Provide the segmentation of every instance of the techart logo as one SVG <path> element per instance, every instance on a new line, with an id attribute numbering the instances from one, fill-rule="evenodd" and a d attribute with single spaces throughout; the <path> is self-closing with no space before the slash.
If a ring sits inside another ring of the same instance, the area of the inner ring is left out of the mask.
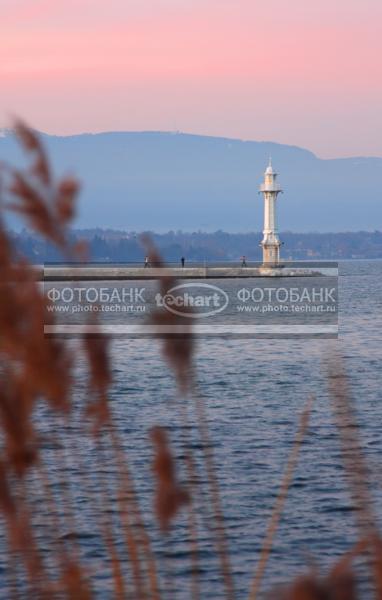
<path id="1" fill-rule="evenodd" d="M 158 307 L 163 307 L 170 312 L 176 315 L 184 317 L 197 319 L 212 316 L 222 311 L 227 307 L 229 300 L 227 293 L 218 287 L 207 283 L 184 283 L 171 288 L 165 295 L 156 294 L 155 301 Z"/>

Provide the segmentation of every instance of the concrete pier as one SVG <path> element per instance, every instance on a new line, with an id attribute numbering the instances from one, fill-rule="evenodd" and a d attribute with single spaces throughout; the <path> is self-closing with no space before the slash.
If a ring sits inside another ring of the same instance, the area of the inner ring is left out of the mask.
<path id="1" fill-rule="evenodd" d="M 98 266 L 47 266 L 42 268 L 41 279 L 48 281 L 74 281 L 79 280 L 83 281 L 110 280 L 154 280 L 164 277 L 170 277 L 178 279 L 196 279 L 251 278 L 274 277 L 308 277 L 321 275 L 321 271 L 307 268 L 285 266 L 276 268 L 258 267 L 229 267 L 225 266 L 219 267 L 214 266 L 186 267 L 182 268 L 178 267 L 157 268 L 153 267 L 148 268 L 125 266 Z"/>

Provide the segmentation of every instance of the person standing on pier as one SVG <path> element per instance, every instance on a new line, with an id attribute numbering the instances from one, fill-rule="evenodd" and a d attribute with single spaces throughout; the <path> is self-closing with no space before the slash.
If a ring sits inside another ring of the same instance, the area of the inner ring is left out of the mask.
<path id="1" fill-rule="evenodd" d="M 185 262 L 185 257 L 182 256 L 181 259 L 181 264 L 182 268 L 184 268 Z"/>
<path id="2" fill-rule="evenodd" d="M 246 258 L 247 257 L 243 255 L 241 258 L 241 267 L 247 267 Z"/>
<path id="3" fill-rule="evenodd" d="M 149 258 L 147 255 L 144 260 L 144 268 L 150 267 L 149 266 Z"/>

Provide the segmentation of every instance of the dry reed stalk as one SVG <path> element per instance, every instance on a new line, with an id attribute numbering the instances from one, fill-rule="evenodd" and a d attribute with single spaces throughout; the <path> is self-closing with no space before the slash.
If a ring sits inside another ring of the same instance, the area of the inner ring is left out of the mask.
<path id="1" fill-rule="evenodd" d="M 64 581 L 63 578 L 65 567 L 69 559 L 68 552 L 62 536 L 59 536 L 59 532 L 62 531 L 60 521 L 57 516 L 57 507 L 51 491 L 51 483 L 46 469 L 40 457 L 36 467 L 38 475 L 41 480 L 41 485 L 43 492 L 44 501 L 47 510 L 44 511 L 44 516 L 51 521 L 50 527 L 52 532 L 56 532 L 53 536 L 53 549 L 51 554 L 53 559 L 56 564 L 57 571 L 61 573 L 61 581 Z M 56 590 L 62 593 L 64 590 L 64 586 Z"/>
<path id="2" fill-rule="evenodd" d="M 97 437 L 102 429 L 109 433 L 111 440 L 111 445 L 120 473 L 120 479 L 118 487 L 118 501 L 125 538 L 131 559 L 135 589 L 137 598 L 146 598 L 145 582 L 143 576 L 144 569 L 140 555 L 142 548 L 147 562 L 148 576 L 151 597 L 155 600 L 159 598 L 159 590 L 155 563 L 151 549 L 151 543 L 145 531 L 145 527 L 139 509 L 127 464 L 119 439 L 112 422 L 107 396 L 111 378 L 110 367 L 107 356 L 107 349 L 104 339 L 85 336 L 85 349 L 89 360 L 90 376 L 90 389 L 95 397 L 88 409 L 88 414 L 94 421 L 93 431 Z"/>
<path id="3" fill-rule="evenodd" d="M 196 411 L 198 428 L 202 443 L 202 449 L 212 504 L 215 526 L 216 537 L 215 540 L 216 549 L 220 562 L 220 566 L 225 587 L 226 598 L 231 599 L 235 597 L 235 593 L 226 535 L 224 521 L 224 515 L 221 506 L 219 486 L 217 478 L 213 452 L 209 432 L 207 418 L 202 397 L 195 392 L 193 395 Z"/>
<path id="4" fill-rule="evenodd" d="M 155 450 L 154 454 L 153 471 L 156 476 L 157 488 L 155 498 L 155 511 L 162 531 L 167 532 L 171 521 L 175 516 L 181 507 L 189 502 L 189 498 L 188 494 L 179 484 L 176 478 L 174 460 L 169 448 L 167 434 L 163 428 L 157 426 L 151 430 L 151 437 Z"/>
<path id="5" fill-rule="evenodd" d="M 50 590 L 49 580 L 35 536 L 33 534 L 31 523 L 31 516 L 29 508 L 20 496 L 17 500 L 17 515 L 15 519 L 8 524 L 8 532 L 10 547 L 15 554 L 20 557 L 24 567 L 30 589 L 36 597 L 47 597 Z"/>
<path id="6" fill-rule="evenodd" d="M 108 389 L 111 383 L 111 373 L 107 353 L 107 347 L 104 339 L 91 336 L 84 336 L 84 343 L 85 350 L 88 358 L 90 375 L 89 382 L 89 389 L 91 393 L 92 401 L 87 410 L 87 414 L 93 423 L 92 432 L 97 440 L 103 431 L 108 432 L 113 441 L 111 447 L 118 462 L 119 450 L 116 439 L 112 432 L 113 428 L 108 402 Z M 136 598 L 147 599 L 147 593 L 143 575 L 143 568 L 137 536 L 136 527 L 133 520 L 134 516 L 130 506 L 126 503 L 124 490 L 120 483 L 118 487 L 117 501 L 119 506 L 122 528 L 127 549 L 130 557 Z M 125 479 L 126 472 L 121 479 Z M 131 505 L 131 494 L 129 498 Z"/>
<path id="7" fill-rule="evenodd" d="M 162 353 L 175 375 L 180 395 L 185 394 L 190 391 L 191 387 L 192 371 L 192 360 L 194 349 L 194 339 L 190 319 L 170 312 L 157 310 L 153 314 L 150 320 L 152 324 L 158 326 L 158 336 L 162 341 Z M 143 235 L 142 242 L 146 249 L 151 264 L 155 264 L 159 268 L 163 268 L 164 264 L 161 257 L 152 243 L 149 237 Z M 177 280 L 170 275 L 166 274 L 163 276 L 158 277 L 159 288 L 163 297 L 167 295 L 168 290 L 176 286 Z M 175 333 L 178 326 L 182 328 L 183 334 L 170 333 L 165 335 L 161 335 L 159 327 L 165 326 L 169 331 L 172 327 Z M 192 312 L 191 307 L 187 307 L 187 311 Z"/>
<path id="8" fill-rule="evenodd" d="M 349 384 L 340 356 L 334 353 L 330 356 L 328 367 L 328 380 L 329 390 L 332 401 L 333 410 L 340 439 L 342 452 L 342 459 L 347 477 L 353 504 L 357 508 L 356 515 L 360 539 L 369 539 L 370 558 L 369 562 L 372 576 L 374 580 L 376 589 L 376 599 L 382 600 L 382 544 L 379 532 L 376 524 L 377 522 L 370 493 L 369 473 L 365 462 L 360 439 L 358 433 L 358 427 Z"/>
<path id="9" fill-rule="evenodd" d="M 100 525 L 103 538 L 111 560 L 115 596 L 117 600 L 124 600 L 128 598 L 132 598 L 131 590 L 127 587 L 122 570 L 122 566 L 114 538 L 110 521 L 106 515 L 105 506 L 108 506 L 108 501 L 112 492 L 107 482 L 100 464 L 96 470 L 97 486 L 97 490 L 99 498 L 98 505 L 98 513 L 100 516 Z M 96 444 L 98 448 L 96 455 L 99 462 L 101 457 L 104 455 L 102 444 L 102 440 L 100 437 L 96 439 Z M 135 592 L 138 593 L 137 587 Z"/>
<path id="10" fill-rule="evenodd" d="M 369 542 L 368 538 L 364 538 L 356 542 L 350 550 L 342 557 L 338 561 L 335 565 L 331 568 L 329 576 L 335 576 L 349 570 L 352 562 L 355 558 L 367 551 L 368 546 Z"/>
<path id="11" fill-rule="evenodd" d="M 192 455 L 189 449 L 189 445 L 190 441 L 187 432 L 190 426 L 188 414 L 188 407 L 185 402 L 180 402 L 180 407 L 183 425 L 183 448 L 188 478 L 187 486 L 190 491 L 189 496 L 188 523 L 190 538 L 191 572 L 191 594 L 193 600 L 199 600 L 200 596 L 199 568 L 199 547 L 197 534 L 196 503 L 196 490 L 195 483 L 197 479 L 196 466 Z"/>
<path id="12" fill-rule="evenodd" d="M 150 593 L 150 600 L 160 600 L 160 593 L 158 581 L 157 567 L 151 546 L 151 541 L 147 533 L 145 524 L 142 517 L 138 502 L 137 497 L 129 470 L 126 457 L 122 449 L 121 443 L 114 426 L 110 426 L 108 432 L 110 436 L 112 447 L 115 455 L 120 477 L 120 494 L 119 498 L 122 514 L 128 515 L 131 514 L 132 519 L 132 523 L 137 540 L 138 546 L 144 555 L 146 563 L 146 571 Z"/>
<path id="13" fill-rule="evenodd" d="M 0 506 L 8 517 L 10 539 L 18 532 L 17 512 L 8 483 L 8 474 L 11 469 L 21 478 L 33 464 L 39 464 L 39 453 L 32 416 L 38 398 L 44 397 L 53 409 L 70 416 L 73 362 L 64 342 L 53 337 L 44 338 L 42 334 L 44 323 L 54 323 L 53 315 L 47 311 L 47 300 L 37 287 L 33 271 L 27 263 L 17 257 L 4 230 L 0 214 L 0 281 L 1 285 L 0 304 L 0 355 L 3 351 L 9 359 L 0 370 L 2 376 L 6 368 L 7 389 L 0 398 L 0 413 L 6 438 L 6 460 L 0 474 Z M 86 337 L 84 347 L 89 363 L 89 389 L 92 400 L 89 404 L 87 414 L 92 419 L 95 441 L 104 430 L 109 433 L 115 462 L 121 475 L 117 490 L 121 518 L 136 583 L 135 597 L 140 600 L 146 596 L 154 600 L 159 600 L 160 596 L 155 562 L 151 548 L 151 542 L 146 532 L 121 444 L 112 424 L 108 395 L 111 377 L 106 340 Z M 68 225 L 73 217 L 78 184 L 70 177 L 56 183 L 53 178 L 47 157 L 37 135 L 21 123 L 16 123 L 16 132 L 31 159 L 31 167 L 22 173 L 5 166 L 8 188 L 7 192 L 11 199 L 6 206 L 24 216 L 32 227 L 44 237 L 58 246 L 68 258 L 81 251 L 79 247 L 70 245 Z M 75 563 L 64 547 L 60 567 L 62 575 L 61 582 L 68 597 L 86 598 L 92 596 L 76 553 Z M 110 527 L 104 524 L 103 531 L 107 548 L 112 560 L 115 592 L 121 597 L 125 596 L 120 561 L 116 554 Z M 76 529 L 70 510 L 73 505 L 73 499 L 65 485 L 61 492 L 64 524 Z M 29 578 L 33 584 L 38 564 L 29 569 Z M 56 502 L 51 495 L 48 502 L 54 515 Z M 24 545 L 20 542 L 21 556 L 27 558 Z M 45 493 L 50 487 L 45 480 Z M 58 463 L 63 464 L 61 458 L 55 457 Z M 12 365 L 17 363 L 17 371 Z M 150 591 L 146 592 L 146 583 Z"/>
<path id="14" fill-rule="evenodd" d="M 54 321 L 47 309 L 47 300 L 37 285 L 34 269 L 16 253 L 7 235 L 0 214 L 0 355 L 2 359 L 0 366 L 1 391 L 0 398 L 0 421 L 4 442 L 0 464 L 0 506 L 7 524 L 8 544 L 11 549 L 11 556 L 19 556 L 24 563 L 25 585 L 31 586 L 35 598 L 52 597 L 53 589 L 41 558 L 39 549 L 32 531 L 32 521 L 29 506 L 25 477 L 32 467 L 40 465 L 40 452 L 37 432 L 33 417 L 37 403 L 44 399 L 52 409 L 67 414 L 71 408 L 72 360 L 65 344 L 53 338 L 43 338 L 43 325 Z M 57 183 L 53 180 L 47 158 L 37 135 L 21 123 L 16 123 L 16 132 L 32 160 L 29 170 L 22 172 L 3 166 L 2 194 L 0 208 L 8 207 L 22 214 L 41 235 L 57 245 L 68 257 L 75 251 L 69 244 L 68 225 L 74 213 L 73 209 L 78 186 L 74 180 L 67 178 Z M 61 547 L 54 555 L 59 559 L 63 553 L 61 564 L 61 591 L 65 589 L 67 598 L 90 598 L 91 592 L 77 558 L 75 565 L 72 558 Z M 51 516 L 55 513 L 56 502 L 45 495 L 45 502 L 50 506 Z M 66 495 L 63 504 L 68 509 L 71 505 L 71 498 Z M 12 198 L 4 203 L 4 193 Z M 17 487 L 24 491 L 20 494 L 15 494 Z M 4 187 L 4 170 L 7 185 Z"/>
<path id="15" fill-rule="evenodd" d="M 68 252 L 70 248 L 68 240 L 68 225 L 72 220 L 75 213 L 74 209 L 79 188 L 77 181 L 71 178 L 66 178 L 56 184 L 53 178 L 48 158 L 37 134 L 21 121 L 16 121 L 14 128 L 15 132 L 23 147 L 30 155 L 32 162 L 28 171 L 22 172 L 15 169 L 11 170 L 11 183 L 9 187 L 10 194 L 14 197 L 14 201 L 8 203 L 7 207 L 24 216 L 32 228 L 64 250 Z"/>
<path id="16" fill-rule="evenodd" d="M 356 515 L 361 536 L 371 537 L 375 532 L 375 517 L 369 492 L 368 470 L 364 459 L 358 432 L 358 428 L 348 382 L 341 362 L 338 356 L 330 361 L 328 372 L 328 379 L 329 391 L 331 396 L 334 414 L 342 448 L 342 459 L 349 484 L 353 502 L 358 509 Z"/>
<path id="17" fill-rule="evenodd" d="M 287 591 L 279 591 L 274 598 L 278 600 L 357 600 L 355 582 L 351 572 L 342 575 L 340 578 L 330 581 L 322 579 L 321 580 L 312 575 L 298 578 L 294 582 Z"/>
<path id="18" fill-rule="evenodd" d="M 157 312 L 152 316 L 152 322 L 157 325 L 166 325 L 175 329 L 180 324 L 185 332 L 181 335 L 167 335 L 163 341 L 163 355 L 174 372 L 178 387 L 180 396 L 189 397 L 194 397 L 198 419 L 198 428 L 202 442 L 203 452 L 212 503 L 216 534 L 216 547 L 220 562 L 227 598 L 234 598 L 234 589 L 224 527 L 224 518 L 221 508 L 219 492 L 209 435 L 203 407 L 200 398 L 193 396 L 193 373 L 192 360 L 194 348 L 192 329 L 188 318 L 169 313 Z M 159 267 L 163 267 L 163 261 L 148 237 L 142 239 L 149 256 L 149 261 Z M 167 275 L 159 279 L 160 292 L 164 297 L 168 290 L 176 285 L 176 279 Z"/>
<path id="19" fill-rule="evenodd" d="M 89 485 L 89 478 L 83 463 L 81 450 L 78 444 L 78 439 L 75 435 L 72 439 L 73 444 L 72 451 L 73 455 L 78 457 L 77 468 L 80 479 L 83 483 L 86 498 L 93 498 L 98 509 L 97 511 L 99 516 L 98 523 L 106 548 L 110 557 L 115 596 L 117 600 L 123 600 L 133 598 L 132 592 L 126 584 L 122 569 L 122 559 L 119 557 L 110 522 L 107 516 L 108 511 L 106 509 L 109 505 L 111 495 L 111 491 L 108 487 L 104 473 L 105 466 L 103 463 L 102 439 L 101 435 L 97 435 L 94 439 L 94 444 L 97 449 L 94 454 L 94 458 L 95 462 L 93 470 L 97 483 L 95 491 L 90 489 Z"/>
<path id="20" fill-rule="evenodd" d="M 313 401 L 313 397 L 310 397 L 301 415 L 298 428 L 283 476 L 279 491 L 267 529 L 266 536 L 261 551 L 256 571 L 249 595 L 249 600 L 257 600 L 268 559 L 270 554 L 275 534 L 276 533 L 286 499 L 297 463 L 301 445 L 305 436 L 309 421 Z"/>

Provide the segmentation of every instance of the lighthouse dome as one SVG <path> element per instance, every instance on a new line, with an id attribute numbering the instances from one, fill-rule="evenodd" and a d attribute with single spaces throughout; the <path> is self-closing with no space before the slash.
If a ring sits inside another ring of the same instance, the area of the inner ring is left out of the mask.
<path id="1" fill-rule="evenodd" d="M 266 175 L 274 175 L 275 173 L 273 169 L 272 164 L 271 157 L 269 160 L 269 163 L 266 169 L 265 174 Z"/>

